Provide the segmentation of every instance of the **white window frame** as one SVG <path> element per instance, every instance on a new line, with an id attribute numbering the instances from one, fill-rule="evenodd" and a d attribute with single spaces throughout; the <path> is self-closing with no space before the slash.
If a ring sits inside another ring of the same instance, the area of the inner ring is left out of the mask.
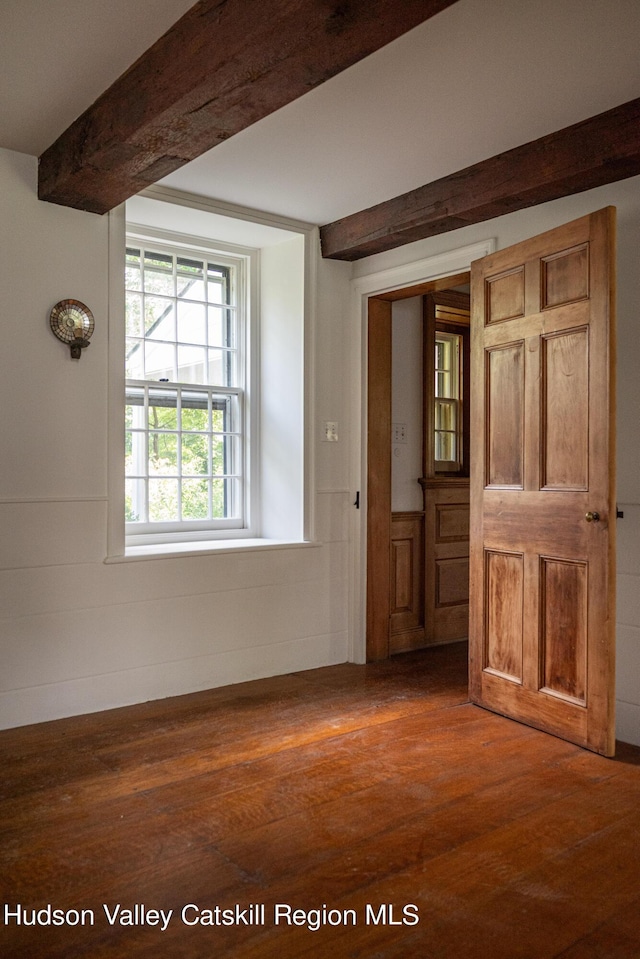
<path id="1" fill-rule="evenodd" d="M 320 255 L 319 232 L 315 225 L 156 185 L 147 189 L 108 214 L 109 310 L 107 386 L 109 396 L 106 452 L 108 463 L 105 563 L 118 563 L 315 545 L 315 485 L 313 429 L 314 419 L 314 345 L 316 332 L 317 267 Z M 244 465 L 250 506 L 249 526 L 240 530 L 200 531 L 187 541 L 171 533 L 146 538 L 140 545 L 125 537 L 125 459 L 124 426 L 125 368 L 124 253 L 126 230 L 154 238 L 171 233 L 180 241 L 213 236 L 212 245 L 247 257 L 251 288 L 250 307 L 249 382 L 246 401 L 252 412 L 247 422 L 247 446 L 251 460 Z"/>
<path id="2" fill-rule="evenodd" d="M 434 444 L 434 466 L 436 473 L 459 472 L 462 466 L 463 416 L 462 391 L 463 387 L 463 365 L 462 350 L 463 334 L 439 328 L 436 320 L 435 339 L 437 357 L 437 345 L 439 341 L 449 343 L 449 369 L 441 370 L 435 363 L 435 385 L 433 418 Z M 453 438 L 455 454 L 453 459 L 438 459 L 437 454 L 439 446 L 438 437 L 443 434 L 450 434 Z M 438 425 L 437 414 L 438 403 L 451 408 L 454 428 L 448 429 Z M 447 372 L 450 377 L 449 395 L 440 395 L 438 389 L 438 376 L 439 372 Z"/>
<path id="3" fill-rule="evenodd" d="M 125 523 L 125 543 L 130 547 L 172 543 L 183 543 L 255 536 L 257 521 L 257 477 L 251 475 L 255 457 L 255 441 L 258 412 L 255 398 L 258 392 L 256 386 L 257 371 L 251 358 L 257 353 L 258 325 L 255 293 L 259 275 L 259 255 L 258 250 L 223 244 L 200 237 L 177 234 L 170 230 L 161 230 L 129 223 L 126 230 L 126 247 L 149 247 L 159 252 L 206 258 L 233 271 L 236 290 L 236 365 L 237 381 L 234 385 L 182 383 L 171 382 L 167 384 L 150 380 L 125 380 L 125 387 L 149 387 L 205 391 L 236 398 L 240 447 L 236 469 L 240 476 L 237 516 L 204 520 L 186 520 L 171 522 Z"/>
<path id="4" fill-rule="evenodd" d="M 182 468 L 178 469 L 175 476 L 166 477 L 176 481 L 179 509 L 184 494 L 183 482 L 192 479 L 211 481 L 218 479 L 228 483 L 230 488 L 225 494 L 231 499 L 232 509 L 229 516 L 194 520 L 124 522 L 128 537 L 157 534 L 242 529 L 245 524 L 244 440 L 243 427 L 243 390 L 237 387 L 208 386 L 204 384 L 145 380 L 126 380 L 126 404 L 138 406 L 143 410 L 138 422 L 133 422 L 131 432 L 139 435 L 141 442 L 135 445 L 139 467 L 135 477 L 144 489 L 142 509 L 149 501 L 149 483 L 156 478 L 150 475 L 148 446 L 153 436 L 176 436 L 176 456 L 180 464 L 182 438 L 193 434 L 181 426 L 181 412 L 197 394 L 201 397 L 208 411 L 213 411 L 219 403 L 229 405 L 230 427 L 224 431 L 231 447 L 232 469 L 218 478 L 213 473 L 182 476 Z M 176 428 L 155 430 L 143 426 L 148 420 L 148 411 L 155 396 L 162 396 L 163 392 L 168 400 L 175 398 Z M 213 426 L 192 432 L 213 439 L 219 432 Z M 140 402 L 129 404 L 129 397 L 140 396 Z M 210 487 L 209 494 L 211 509 L 213 492 Z"/>

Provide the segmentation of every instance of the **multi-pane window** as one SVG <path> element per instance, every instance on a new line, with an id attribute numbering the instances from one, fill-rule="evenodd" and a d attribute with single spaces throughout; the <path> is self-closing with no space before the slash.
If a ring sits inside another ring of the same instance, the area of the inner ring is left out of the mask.
<path id="1" fill-rule="evenodd" d="M 126 251 L 126 519 L 130 534 L 243 527 L 243 407 L 244 369 L 242 325 L 242 261 L 159 245 L 148 245 L 129 239 Z"/>
<path id="2" fill-rule="evenodd" d="M 459 470 L 461 461 L 461 377 L 462 335 L 436 330 L 435 339 L 435 398 L 434 402 L 435 422 L 435 445 L 434 457 L 437 470 Z"/>
<path id="3" fill-rule="evenodd" d="M 469 293 L 462 289 L 436 291 L 426 294 L 423 300 L 424 334 L 423 338 L 424 412 L 425 431 L 423 465 L 425 479 L 435 479 L 439 476 L 456 477 L 469 477 L 469 394 L 468 385 L 470 342 L 470 310 Z"/>

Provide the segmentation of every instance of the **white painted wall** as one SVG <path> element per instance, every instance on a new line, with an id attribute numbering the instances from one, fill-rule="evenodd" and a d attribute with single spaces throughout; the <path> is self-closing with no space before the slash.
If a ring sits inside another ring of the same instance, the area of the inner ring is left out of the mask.
<path id="1" fill-rule="evenodd" d="M 107 451 L 108 219 L 37 201 L 35 157 L 0 150 L 0 285 L 3 294 L 1 372 L 3 414 L 0 420 L 0 727 L 26 724 L 345 660 L 347 656 L 347 580 L 348 542 L 347 443 L 323 444 L 312 438 L 312 495 L 318 545 L 104 564 L 107 551 Z M 333 263 L 318 266 L 323 289 L 317 303 L 318 335 L 310 353 L 317 358 L 308 378 L 319 410 L 346 425 L 342 380 L 341 311 L 348 298 L 349 265 Z M 93 310 L 97 327 L 90 347 L 77 363 L 48 330 L 48 315 L 54 303 L 65 297 L 79 298 Z"/>
<path id="2" fill-rule="evenodd" d="M 263 249 L 261 253 L 260 387 L 260 456 L 262 512 L 261 535 L 281 539 L 301 539 L 304 528 L 304 404 L 303 326 L 301 319 L 304 309 L 304 237 L 298 238 Z"/>
<path id="3" fill-rule="evenodd" d="M 499 249 L 608 205 L 617 206 L 618 238 L 618 355 L 617 416 L 618 450 L 617 460 L 618 501 L 625 515 L 618 523 L 617 697 L 617 734 L 620 739 L 640 745 L 640 439 L 638 428 L 640 416 L 640 226 L 640 176 L 575 196 L 569 197 L 430 239 L 410 244 L 387 253 L 369 257 L 354 264 L 354 278 L 395 268 L 494 236 Z"/>
<path id="4" fill-rule="evenodd" d="M 392 436 L 391 440 L 392 460 L 392 511 L 419 511 L 423 509 L 423 493 L 418 481 L 422 474 L 423 391 L 422 393 L 422 297 L 418 296 L 392 302 Z M 405 425 L 404 442 L 396 442 L 393 423 Z"/>

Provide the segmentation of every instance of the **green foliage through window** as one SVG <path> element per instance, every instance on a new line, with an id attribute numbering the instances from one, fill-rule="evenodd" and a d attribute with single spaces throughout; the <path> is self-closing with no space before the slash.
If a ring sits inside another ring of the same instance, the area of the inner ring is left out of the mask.
<path id="1" fill-rule="evenodd" d="M 127 246 L 125 268 L 126 298 L 126 352 L 125 457 L 126 479 L 125 516 L 127 523 L 147 527 L 154 524 L 188 524 L 209 522 L 241 516 L 242 394 L 238 384 L 238 336 L 237 268 L 227 263 L 219 263 L 197 254 L 131 244 Z"/>

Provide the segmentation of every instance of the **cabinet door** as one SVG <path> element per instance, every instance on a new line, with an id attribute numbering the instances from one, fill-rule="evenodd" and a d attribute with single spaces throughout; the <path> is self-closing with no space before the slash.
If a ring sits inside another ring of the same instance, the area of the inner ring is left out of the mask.
<path id="1" fill-rule="evenodd" d="M 425 645 L 439 644 L 466 639 L 469 632 L 469 484 L 443 480 L 440 485 L 428 485 L 425 490 L 426 543 L 425 558 Z"/>

